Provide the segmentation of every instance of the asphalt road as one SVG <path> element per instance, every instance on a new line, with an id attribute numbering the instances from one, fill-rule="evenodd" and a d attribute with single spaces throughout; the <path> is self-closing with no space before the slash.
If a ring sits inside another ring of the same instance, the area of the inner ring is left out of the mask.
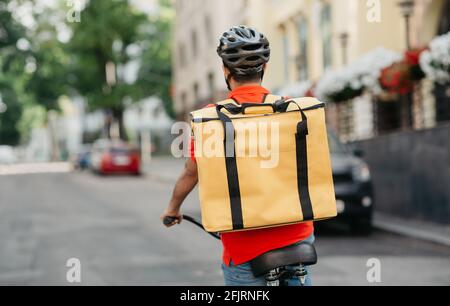
<path id="1" fill-rule="evenodd" d="M 159 216 L 167 202 L 172 188 L 170 183 L 146 177 L 101 177 L 86 173 L 25 174 L 0 176 L 0 285 L 71 285 L 66 278 L 68 258 L 78 258 L 81 263 L 81 285 L 222 285 L 222 275 L 220 269 L 221 244 L 188 223 L 169 230 L 160 225 Z M 369 237 L 354 237 L 343 229 L 328 226 L 319 230 L 316 246 L 319 256 L 319 264 L 312 269 L 314 284 L 319 285 L 369 285 L 366 276 L 368 269 L 366 263 L 371 258 L 377 258 L 381 264 L 381 285 L 450 285 L 450 248 L 383 232 L 376 232 Z M 197 197 L 195 193 L 187 199 L 184 212 L 198 215 Z"/>

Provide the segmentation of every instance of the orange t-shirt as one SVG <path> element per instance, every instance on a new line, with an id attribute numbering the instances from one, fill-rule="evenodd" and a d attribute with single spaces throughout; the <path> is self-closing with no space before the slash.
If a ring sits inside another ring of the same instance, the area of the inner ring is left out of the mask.
<path id="1" fill-rule="evenodd" d="M 225 233 L 221 234 L 221 238 L 223 245 L 223 260 L 224 264 L 229 265 L 232 260 L 236 266 L 249 261 L 260 255 L 272 250 L 284 247 L 306 239 L 314 232 L 313 222 L 300 223 L 300 224 L 281 226 L 272 228 Z M 243 86 L 233 90 L 227 98 L 234 100 L 239 103 L 253 102 L 254 103 L 263 102 L 265 96 L 271 92 L 260 86 Z M 195 161 L 194 150 L 194 142 L 192 139 L 190 149 L 192 161 Z M 211 104 L 206 107 L 215 106 Z"/>

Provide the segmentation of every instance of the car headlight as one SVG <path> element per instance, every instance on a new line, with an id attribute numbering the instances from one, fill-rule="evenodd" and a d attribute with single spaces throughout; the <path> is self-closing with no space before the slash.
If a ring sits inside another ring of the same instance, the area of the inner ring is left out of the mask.
<path id="1" fill-rule="evenodd" d="M 371 177 L 369 168 L 367 164 L 363 162 L 361 162 L 359 163 L 353 167 L 353 179 L 358 182 L 366 182 L 370 181 Z"/>

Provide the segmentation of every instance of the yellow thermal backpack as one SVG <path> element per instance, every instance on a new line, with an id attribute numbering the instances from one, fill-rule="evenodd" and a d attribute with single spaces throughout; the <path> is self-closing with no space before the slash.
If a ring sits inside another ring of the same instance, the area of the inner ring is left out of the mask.
<path id="1" fill-rule="evenodd" d="M 239 104 L 230 99 L 217 103 L 215 107 L 206 108 L 192 112 L 192 128 L 199 180 L 199 190 L 203 225 L 208 232 L 228 232 L 279 226 L 335 217 L 337 213 L 325 119 L 324 104 L 313 98 L 286 99 L 276 96 L 268 95 L 263 103 L 247 103 Z"/>

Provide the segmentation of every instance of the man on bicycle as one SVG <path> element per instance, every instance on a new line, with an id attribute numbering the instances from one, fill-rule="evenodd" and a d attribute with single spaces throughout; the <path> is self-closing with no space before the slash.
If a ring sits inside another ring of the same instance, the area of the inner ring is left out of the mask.
<path id="1" fill-rule="evenodd" d="M 270 55 L 269 41 L 263 34 L 252 28 L 243 26 L 235 26 L 221 36 L 217 52 L 222 59 L 225 80 L 230 91 L 228 98 L 240 103 L 253 102 L 263 102 L 264 98 L 270 92 L 261 85 Z M 265 286 L 266 282 L 264 276 L 255 278 L 252 273 L 249 261 L 269 251 L 285 247 L 303 241 L 312 243 L 314 239 L 312 222 L 263 229 L 226 233 L 221 233 L 221 240 L 223 244 L 223 258 L 222 268 L 226 286 Z M 175 186 L 168 208 L 164 211 L 161 217 L 162 221 L 166 217 L 176 217 L 176 219 L 169 227 L 181 222 L 182 216 L 180 212 L 180 208 L 184 200 L 198 182 L 198 176 L 194 153 L 194 144 L 192 140 L 191 145 L 191 159 L 187 160 L 185 167 Z M 288 284 L 292 286 L 300 286 L 300 281 L 296 277 L 289 280 Z M 311 281 L 308 276 L 305 284 L 310 285 Z"/>

